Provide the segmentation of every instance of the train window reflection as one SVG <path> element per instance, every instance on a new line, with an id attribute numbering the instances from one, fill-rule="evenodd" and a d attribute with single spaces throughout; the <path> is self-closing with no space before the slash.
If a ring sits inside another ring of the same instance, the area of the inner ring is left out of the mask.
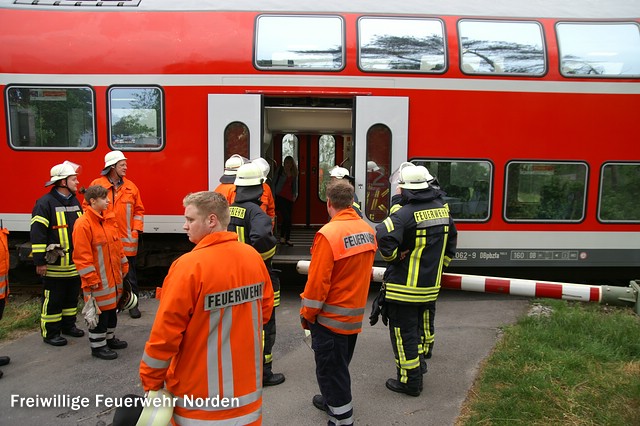
<path id="1" fill-rule="evenodd" d="M 368 130 L 366 144 L 367 148 L 366 155 L 367 160 L 366 171 L 366 191 L 363 215 L 372 222 L 382 222 L 389 214 L 391 198 L 391 192 L 389 179 L 391 172 L 391 153 L 392 137 L 391 130 L 386 125 L 380 124 L 372 125 Z"/>
<path id="2" fill-rule="evenodd" d="M 640 164 L 626 163 L 612 163 L 603 165 L 601 172 L 600 193 L 598 204 L 598 217 L 600 221 L 607 222 L 640 222 L 640 210 L 637 203 L 640 198 L 640 168 Z"/>
<path id="3" fill-rule="evenodd" d="M 249 130 L 246 124 L 236 121 L 227 125 L 224 132 L 224 161 L 233 155 L 237 154 L 245 158 L 249 158 L 250 134 Z"/>
<path id="4" fill-rule="evenodd" d="M 256 66 L 260 69 L 289 69 L 293 68 L 310 69 L 339 70 L 344 66 L 344 35 L 342 18 L 335 16 L 263 16 L 257 18 L 255 58 Z"/>
<path id="5" fill-rule="evenodd" d="M 318 151 L 319 173 L 318 197 L 324 202 L 326 202 L 326 186 L 330 179 L 330 171 L 336 164 L 336 143 L 335 138 L 331 135 L 322 135 L 319 140 Z"/>
<path id="6" fill-rule="evenodd" d="M 636 23 L 608 23 L 604 24 L 570 23 L 558 23 L 557 28 L 561 73 L 566 76 L 595 77 L 635 77 L 640 76 L 640 26 Z"/>
<path id="7" fill-rule="evenodd" d="M 587 165 L 583 163 L 537 162 L 516 162 L 507 164 L 507 176 L 505 196 L 505 217 L 507 221 L 532 221 L 577 222 L 584 219 L 586 195 Z"/>
<path id="8" fill-rule="evenodd" d="M 462 48 L 461 63 L 461 68 L 464 73 L 481 74 L 513 74 L 542 75 L 546 71 L 544 45 L 541 25 L 536 22 L 525 22 L 483 21 L 461 20 L 458 24 L 458 31 Z"/>
<path id="9" fill-rule="evenodd" d="M 414 160 L 415 165 L 422 165 L 426 167 L 446 194 L 443 198 L 448 204 L 452 217 L 457 221 L 484 221 L 489 219 L 492 182 L 492 164 L 485 160 L 456 160 L 452 161 L 432 160 Z"/>
<path id="10" fill-rule="evenodd" d="M 361 69 L 365 71 L 405 71 L 429 73 L 442 73 L 445 69 L 445 46 L 443 34 L 443 25 L 440 20 L 432 19 L 373 18 L 363 18 L 358 21 L 359 43 L 359 64 Z"/>
<path id="11" fill-rule="evenodd" d="M 13 86 L 6 89 L 9 133 L 9 141 L 11 146 L 16 149 L 22 149 L 83 150 L 92 150 L 95 146 L 95 109 L 93 91 L 88 87 L 19 87 Z"/>
<path id="12" fill-rule="evenodd" d="M 125 151 L 142 150 L 160 150 L 163 145 L 163 98 L 161 89 L 156 87 L 113 87 L 108 90 L 109 114 L 110 146 L 116 149 Z"/>

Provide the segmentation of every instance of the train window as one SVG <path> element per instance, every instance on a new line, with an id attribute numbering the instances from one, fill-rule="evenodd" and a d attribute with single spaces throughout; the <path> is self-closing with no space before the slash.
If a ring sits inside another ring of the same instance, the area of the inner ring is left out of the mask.
<path id="1" fill-rule="evenodd" d="M 505 217 L 507 221 L 572 222 L 578 222 L 584 219 L 587 182 L 587 165 L 583 163 L 539 162 L 525 162 L 515 161 L 507 164 L 507 173 L 505 197 Z"/>
<path id="2" fill-rule="evenodd" d="M 392 137 L 391 130 L 386 125 L 380 124 L 376 124 L 368 129 L 366 142 L 367 146 L 367 151 L 366 190 L 363 215 L 372 222 L 381 222 L 388 216 L 389 212 L 391 196 L 389 177 L 391 172 L 391 151 Z"/>
<path id="3" fill-rule="evenodd" d="M 110 146 L 114 149 L 125 151 L 144 150 L 158 150 L 162 148 L 164 139 L 163 134 L 163 94 L 161 89 L 157 87 L 112 87 L 108 90 Z"/>
<path id="4" fill-rule="evenodd" d="M 543 75 L 546 70 L 543 33 L 540 23 L 529 21 L 510 22 L 502 21 L 488 21 L 462 20 L 458 22 L 459 44 L 462 50 L 461 59 L 461 68 L 464 73 L 471 74 L 502 74 Z"/>
<path id="5" fill-rule="evenodd" d="M 447 194 L 443 197 L 450 209 L 451 214 L 456 221 L 485 221 L 489 219 L 492 192 L 492 164 L 485 160 L 456 160 L 452 161 L 434 160 L 412 160 L 417 165 L 423 165 L 429 170 L 430 174 L 436 178 L 439 185 Z"/>
<path id="6" fill-rule="evenodd" d="M 603 165 L 601 172 L 600 191 L 600 196 L 598 202 L 598 219 L 603 222 L 640 222 L 640 210 L 637 203 L 640 198 L 640 167 L 640 163 L 612 163 Z"/>
<path id="7" fill-rule="evenodd" d="M 326 202 L 326 186 L 330 179 L 330 171 L 336 164 L 336 143 L 335 138 L 331 135 L 322 135 L 319 140 L 318 150 L 319 176 L 318 197 L 324 202 Z"/>
<path id="8" fill-rule="evenodd" d="M 90 150 L 95 148 L 95 105 L 93 92 L 90 87 L 23 87 L 11 86 L 6 91 L 6 97 L 8 116 L 8 128 L 10 147 L 23 150 Z"/>
<path id="9" fill-rule="evenodd" d="M 558 23 L 556 27 L 558 40 L 561 72 L 564 76 L 573 77 L 640 77 L 640 26 L 636 23 Z"/>
<path id="10" fill-rule="evenodd" d="M 245 158 L 249 158 L 250 136 L 249 129 L 246 124 L 239 122 L 233 122 L 228 124 L 224 132 L 224 161 L 233 155 L 236 154 L 240 155 Z"/>
<path id="11" fill-rule="evenodd" d="M 444 73 L 446 65 L 444 35 L 444 29 L 442 21 L 435 19 L 415 19 L 368 17 L 358 20 L 359 48 L 359 66 L 364 71 L 390 72 L 403 71 L 426 73 Z"/>
<path id="12" fill-rule="evenodd" d="M 256 35 L 255 62 L 258 69 L 269 70 L 293 69 L 297 68 L 312 70 L 339 70 L 343 68 L 345 55 L 344 46 L 344 28 L 342 18 L 337 16 L 284 16 L 262 15 L 257 18 Z"/>

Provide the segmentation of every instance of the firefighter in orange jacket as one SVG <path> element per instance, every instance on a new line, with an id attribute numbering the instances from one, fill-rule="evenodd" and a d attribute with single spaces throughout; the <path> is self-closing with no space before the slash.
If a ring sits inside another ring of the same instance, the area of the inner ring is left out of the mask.
<path id="1" fill-rule="evenodd" d="M 85 304 L 90 302 L 90 297 L 94 298 L 101 312 L 96 327 L 88 329 L 92 355 L 98 358 L 108 360 L 116 359 L 118 355 L 113 349 L 125 349 L 128 343 L 115 337 L 115 329 L 117 325 L 116 304 L 122 292 L 123 278 L 127 273 L 129 266 L 118 234 L 117 223 L 112 212 L 106 210 L 109 202 L 107 189 L 99 185 L 92 185 L 85 191 L 85 200 L 89 202 L 90 206 L 82 217 L 77 220 L 73 232 L 73 240 L 74 246 L 73 259 L 81 278 Z"/>
<path id="2" fill-rule="evenodd" d="M 165 388 L 177 398 L 172 420 L 177 424 L 206 424 L 218 421 L 234 424 L 262 424 L 262 327 L 269 319 L 273 303 L 273 291 L 268 272 L 259 254 L 250 246 L 238 241 L 237 234 L 226 231 L 230 219 L 227 200 L 220 193 L 203 191 L 187 195 L 184 200 L 185 220 L 184 228 L 189 238 L 196 246 L 173 263 L 163 284 L 160 303 L 140 365 L 140 375 L 145 392 Z M 196 406 L 194 400 L 209 401 L 208 407 Z"/>
<path id="3" fill-rule="evenodd" d="M 5 304 L 9 294 L 9 271 L 10 261 L 8 245 L 8 237 L 9 231 L 0 224 L 0 319 L 2 319 Z M 0 366 L 7 365 L 10 361 L 10 357 L 6 356 L 0 356 Z M 0 372 L 0 379 L 3 375 L 2 370 Z"/>
<path id="4" fill-rule="evenodd" d="M 127 159 L 122 152 L 116 150 L 105 154 L 105 164 L 100 177 L 92 181 L 90 185 L 101 185 L 108 190 L 111 202 L 109 208 L 115 215 L 124 251 L 129 263 L 129 272 L 126 278 L 131 285 L 133 293 L 138 297 L 139 291 L 136 269 L 136 258 L 138 251 L 139 236 L 143 233 L 144 221 L 144 207 L 138 187 L 129 179 L 125 177 L 128 170 Z M 129 310 L 131 318 L 140 318 L 141 314 L 137 305 Z M 82 208 L 87 209 L 86 197 Z"/>
<path id="5" fill-rule="evenodd" d="M 318 231 L 312 247 L 308 281 L 302 294 L 301 320 L 303 328 L 310 328 L 316 364 L 316 374 L 321 395 L 315 395 L 312 401 L 315 407 L 328 412 L 330 425 L 353 425 L 353 413 L 349 364 L 353 355 L 358 334 L 361 330 L 369 288 L 372 266 L 377 246 L 373 230 L 352 208 L 354 189 L 346 180 L 331 181 L 327 186 L 327 210 L 332 220 Z"/>

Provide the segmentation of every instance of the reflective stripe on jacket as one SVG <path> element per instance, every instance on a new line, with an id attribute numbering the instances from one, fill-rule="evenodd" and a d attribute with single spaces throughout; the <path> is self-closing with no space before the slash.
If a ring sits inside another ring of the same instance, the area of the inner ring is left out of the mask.
<path id="1" fill-rule="evenodd" d="M 8 281 L 10 265 L 10 258 L 8 244 L 8 237 L 9 231 L 5 228 L 0 228 L 0 299 L 6 298 L 9 294 L 9 288 Z"/>
<path id="2" fill-rule="evenodd" d="M 114 211 L 124 251 L 126 256 L 131 257 L 136 256 L 138 251 L 139 235 L 144 229 L 144 208 L 139 190 L 133 182 L 125 177 L 121 177 L 123 182 L 117 189 L 106 176 L 101 176 L 93 181 L 90 185 L 100 185 L 107 189 L 110 201 L 107 211 Z M 83 203 L 83 207 L 86 211 L 88 207 L 87 199 Z"/>
<path id="3" fill-rule="evenodd" d="M 408 192 L 406 201 L 399 195 L 394 196 L 390 216 L 376 227 L 376 235 L 381 255 L 388 265 L 384 275 L 384 282 L 386 290 L 385 299 L 397 303 L 425 303 L 435 301 L 439 293 L 442 272 L 448 265 L 455 252 L 457 240 L 457 233 L 454 222 L 450 215 L 448 206 L 443 202 L 439 192 L 432 189 Z"/>
<path id="4" fill-rule="evenodd" d="M 90 207 L 76 223 L 73 234 L 74 249 L 73 258 L 81 278 L 85 302 L 88 301 L 90 294 L 94 297 L 101 310 L 116 309 L 117 300 L 122 292 L 123 277 L 128 271 L 129 266 L 116 228 L 117 224 L 112 212 L 105 211 L 103 217 Z"/>
<path id="5" fill-rule="evenodd" d="M 205 236 L 192 251 L 182 256 L 173 263 L 163 284 L 162 295 L 153 326 L 140 365 L 140 374 L 144 390 L 158 390 L 166 384 L 166 389 L 180 399 L 174 411 L 174 418 L 181 424 L 200 424 L 205 421 L 219 421 L 223 424 L 247 424 L 261 421 L 262 389 L 262 327 L 270 318 L 273 307 L 273 292 L 268 272 L 257 252 L 248 245 L 237 241 L 237 234 L 230 232 L 217 232 Z M 185 396 L 192 399 L 238 398 L 234 407 L 197 407 L 190 405 Z"/>
<path id="6" fill-rule="evenodd" d="M 354 209 L 348 208 L 339 212 L 316 234 L 311 251 L 311 260 L 308 279 L 304 291 L 301 295 L 302 301 L 301 315 L 311 323 L 317 322 L 336 333 L 343 334 L 353 334 L 361 332 L 376 247 L 375 237 L 372 228 L 358 216 Z"/>
<path id="7" fill-rule="evenodd" d="M 68 198 L 60 194 L 54 187 L 49 193 L 37 200 L 32 213 L 30 232 L 30 240 L 32 244 L 32 251 L 33 261 L 36 266 L 47 265 L 46 277 L 61 278 L 77 277 L 78 273 L 72 259 L 73 248 L 72 233 L 76 221 L 82 214 L 82 209 L 75 195 Z M 49 265 L 45 260 L 46 247 L 51 244 L 58 244 L 66 250 L 65 254 L 59 257 L 55 263 Z"/>

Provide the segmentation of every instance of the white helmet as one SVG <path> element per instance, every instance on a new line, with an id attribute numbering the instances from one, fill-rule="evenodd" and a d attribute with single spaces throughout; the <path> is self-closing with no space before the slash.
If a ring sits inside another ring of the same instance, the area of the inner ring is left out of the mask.
<path id="1" fill-rule="evenodd" d="M 248 162 L 247 159 L 237 154 L 234 154 L 226 160 L 225 165 L 224 175 L 234 176 L 242 165 Z"/>
<path id="2" fill-rule="evenodd" d="M 259 166 L 263 173 L 263 177 L 266 179 L 270 171 L 270 166 L 268 162 L 263 158 L 260 157 L 251 161 L 253 163 Z"/>
<path id="3" fill-rule="evenodd" d="M 426 168 L 423 166 L 416 166 L 411 163 L 408 163 L 412 165 L 403 167 L 399 171 L 398 187 L 405 189 L 425 189 L 429 187 L 428 180 L 433 179 Z"/>
<path id="4" fill-rule="evenodd" d="M 145 405 L 136 424 L 137 425 L 166 426 L 170 424 L 173 414 L 173 395 L 163 388 L 156 391 L 149 391 L 146 397 L 147 400 L 151 400 Z"/>
<path id="5" fill-rule="evenodd" d="M 253 186 L 261 185 L 264 179 L 262 169 L 257 164 L 253 163 L 244 164 L 238 168 L 234 184 L 239 187 Z"/>
<path id="6" fill-rule="evenodd" d="M 103 169 L 105 169 L 117 163 L 122 160 L 127 160 L 127 159 L 122 152 L 118 150 L 113 150 L 115 151 L 111 151 L 105 155 L 104 159 L 105 163 Z"/>
<path id="7" fill-rule="evenodd" d="M 331 177 L 341 179 L 349 176 L 349 172 L 348 169 L 335 165 L 337 166 L 333 167 L 330 171 L 330 175 Z"/>
<path id="8" fill-rule="evenodd" d="M 76 164 L 69 161 L 65 161 L 52 167 L 50 171 L 50 180 L 45 183 L 45 187 L 53 184 L 58 181 L 62 180 L 75 175 L 79 174 L 80 166 Z"/>
<path id="9" fill-rule="evenodd" d="M 372 172 L 380 170 L 380 167 L 373 161 L 367 161 L 367 172 Z"/>

